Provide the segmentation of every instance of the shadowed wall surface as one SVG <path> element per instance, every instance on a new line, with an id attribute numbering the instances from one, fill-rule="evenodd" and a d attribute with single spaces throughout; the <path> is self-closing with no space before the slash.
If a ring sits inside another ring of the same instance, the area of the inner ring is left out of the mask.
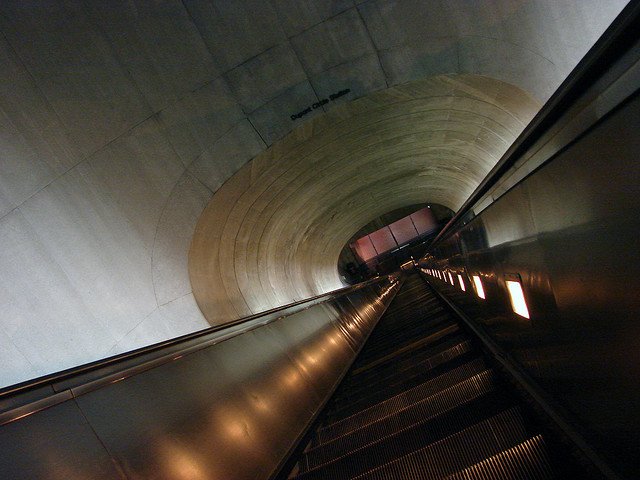
<path id="1" fill-rule="evenodd" d="M 0 3 L 0 359 L 0 385 L 6 385 L 187 333 L 208 326 L 193 298 L 187 267 L 187 254 L 195 224 L 215 191 L 247 162 L 313 116 L 374 91 L 441 74 L 484 74 L 515 85 L 544 101 L 626 3 L 622 1 L 556 0 L 451 1 L 381 0 L 363 2 L 311 0 L 185 0 L 129 1 L 59 0 L 55 1 L 7 0 Z M 291 115 L 346 87 L 350 93 L 294 122 Z M 300 293 L 336 283 L 325 275 L 300 289 Z M 290 296 L 268 293 L 269 302 Z"/>

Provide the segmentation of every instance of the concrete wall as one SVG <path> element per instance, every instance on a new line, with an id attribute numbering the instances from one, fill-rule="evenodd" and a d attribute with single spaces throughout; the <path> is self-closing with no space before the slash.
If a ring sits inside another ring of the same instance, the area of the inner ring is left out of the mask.
<path id="1" fill-rule="evenodd" d="M 207 320 L 212 324 L 243 316 L 341 287 L 337 268 L 340 252 L 346 243 L 360 228 L 386 212 L 427 201 L 443 205 L 455 211 L 459 208 L 539 109 L 539 104 L 521 89 L 488 77 L 469 75 L 448 75 L 412 82 L 385 90 L 342 105 L 304 125 L 247 164 L 216 192 L 197 224 L 189 256 L 189 267 L 194 295 Z"/>
<path id="2" fill-rule="evenodd" d="M 506 80 L 544 101 L 620 9 L 624 1 L 568 0 L 443 1 L 249 0 L 109 0 L 7 0 L 0 3 L 0 362 L 0 385 L 9 384 L 198 329 L 207 326 L 194 301 L 187 271 L 187 252 L 194 225 L 215 190 L 249 160 L 304 121 L 292 121 L 290 115 L 340 89 L 352 89 L 341 102 L 408 81 L 440 73 L 479 73 Z"/>

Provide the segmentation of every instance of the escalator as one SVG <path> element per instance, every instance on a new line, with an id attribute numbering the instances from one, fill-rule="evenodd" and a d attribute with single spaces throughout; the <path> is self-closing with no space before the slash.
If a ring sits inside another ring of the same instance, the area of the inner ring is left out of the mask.
<path id="1" fill-rule="evenodd" d="M 590 477 L 569 456 L 555 438 L 550 441 L 541 422 L 513 386 L 483 353 L 480 347 L 418 274 L 409 276 L 318 420 L 289 477 L 301 480 L 324 479 L 534 479 Z"/>

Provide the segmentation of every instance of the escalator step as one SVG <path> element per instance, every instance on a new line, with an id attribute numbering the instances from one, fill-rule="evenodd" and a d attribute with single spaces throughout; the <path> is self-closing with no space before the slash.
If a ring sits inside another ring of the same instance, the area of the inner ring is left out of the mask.
<path id="1" fill-rule="evenodd" d="M 486 368 L 484 362 L 480 359 L 476 359 L 449 372 L 381 402 L 373 406 L 319 429 L 317 433 L 318 443 L 324 443 L 349 432 L 355 430 L 387 416 L 399 413 L 403 410 L 434 395 L 443 390 L 475 377 Z"/>
<path id="2" fill-rule="evenodd" d="M 389 354 L 400 348 L 404 348 L 413 344 L 418 340 L 427 338 L 446 328 L 456 324 L 448 314 L 443 314 L 432 321 L 426 321 L 420 318 L 412 319 L 412 323 L 400 326 L 400 331 L 393 331 L 378 335 L 376 338 L 370 338 L 368 347 L 358 359 L 354 367 L 355 371 L 359 369 L 363 366 Z M 435 339 L 441 337 L 436 334 Z"/>
<path id="3" fill-rule="evenodd" d="M 465 340 L 461 341 L 458 337 L 456 342 L 448 342 L 442 345 L 447 349 L 430 349 L 415 356 L 415 359 L 403 359 L 386 365 L 362 375 L 345 380 L 336 393 L 332 404 L 347 403 L 349 398 L 356 398 L 378 388 L 378 384 L 382 387 L 398 383 L 398 380 L 403 380 L 406 384 L 411 379 L 415 377 L 425 378 L 425 374 L 471 352 L 471 343 Z"/>
<path id="4" fill-rule="evenodd" d="M 389 379 L 385 384 L 372 384 L 370 388 L 360 390 L 353 395 L 335 399 L 332 403 L 331 409 L 327 413 L 323 423 L 329 425 L 352 415 L 410 389 L 444 375 L 474 361 L 479 359 L 475 353 L 471 352 L 455 358 L 451 361 L 437 366 L 433 369 L 419 372 L 411 376 L 400 376 Z M 482 366 L 476 373 L 484 369 Z"/>
<path id="5" fill-rule="evenodd" d="M 326 407 L 318 427 L 298 460 L 294 476 L 298 480 L 347 479 L 389 480 L 395 479 L 502 480 L 542 480 L 554 478 L 544 441 L 534 423 L 524 421 L 516 397 L 499 379 L 498 374 L 488 369 L 475 343 L 419 277 L 414 275 L 408 279 L 371 335 L 366 345 Z"/>
<path id="6" fill-rule="evenodd" d="M 477 424 L 485 419 L 490 418 L 514 406 L 513 398 L 504 397 L 499 390 L 494 390 L 453 408 L 433 418 L 410 427 L 390 436 L 355 450 L 345 452 L 340 456 L 320 466 L 301 475 L 300 480 L 321 480 L 327 478 L 350 478 L 387 463 Z"/>
<path id="7" fill-rule="evenodd" d="M 393 357 L 435 342 L 448 335 L 450 335 L 459 331 L 459 327 L 456 323 L 448 322 L 444 328 L 437 329 L 437 331 L 411 342 L 408 342 L 404 345 L 395 345 L 394 349 L 390 351 L 378 352 L 381 354 L 372 358 L 368 358 L 368 362 L 364 364 L 356 366 L 351 374 L 356 375 L 364 371 L 375 367 L 387 361 Z"/>
<path id="8" fill-rule="evenodd" d="M 518 445 L 529 438 L 525 430 L 522 418 L 517 408 L 513 408 L 496 416 L 486 420 L 444 439 L 353 478 L 370 480 L 441 479 L 479 463 L 486 459 Z"/>
<path id="9" fill-rule="evenodd" d="M 363 426 L 353 431 L 324 443 L 306 452 L 302 464 L 304 470 L 312 469 L 361 448 L 380 442 L 388 437 L 395 435 L 405 430 L 425 423 L 460 405 L 471 401 L 494 390 L 495 386 L 492 371 L 485 371 L 449 388 L 443 390 L 413 405 Z"/>
<path id="10" fill-rule="evenodd" d="M 474 465 L 447 477 L 446 480 L 545 480 L 554 478 L 542 436 L 538 435 L 518 445 L 486 459 Z"/>

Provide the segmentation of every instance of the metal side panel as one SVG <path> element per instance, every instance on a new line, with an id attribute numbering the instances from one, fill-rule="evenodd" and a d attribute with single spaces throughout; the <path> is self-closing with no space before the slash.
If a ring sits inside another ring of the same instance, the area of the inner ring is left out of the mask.
<path id="1" fill-rule="evenodd" d="M 60 403 L 41 410 L 25 410 L 29 415 L 22 419 L 18 410 L 6 412 L 0 430 L 0 479 L 115 478 L 138 479 L 268 479 L 291 451 L 352 361 L 358 349 L 354 344 L 358 339 L 362 343 L 391 299 L 385 289 L 382 303 L 374 287 L 365 287 L 352 302 L 332 300 L 275 320 L 267 324 L 199 350 L 189 349 L 166 363 L 138 369 L 130 376 L 114 377 L 112 382 L 94 389 L 81 386 L 58 394 Z"/>
<path id="2" fill-rule="evenodd" d="M 165 367 L 152 370 L 80 397 L 78 402 L 99 435 L 130 478 L 257 478 L 260 472 L 270 472 L 289 446 L 288 433 L 302 429 L 312 414 L 312 406 L 320 401 L 312 386 L 287 354 L 286 348 L 265 332 L 258 330 L 236 337 L 207 350 L 198 352 Z"/>
<path id="3" fill-rule="evenodd" d="M 355 354 L 344 335 L 334 323 L 333 319 L 325 309 L 318 309 L 313 312 L 306 312 L 306 316 L 301 314 L 302 322 L 288 322 L 284 319 L 265 328 L 264 335 L 269 334 L 280 344 L 296 367 L 320 398 L 325 398 L 331 391 L 335 385 L 336 380 L 340 376 Z"/>
<path id="4" fill-rule="evenodd" d="M 481 301 L 470 287 L 464 292 L 432 276 L 432 284 L 475 320 L 479 321 L 500 347 L 506 351 L 549 396 L 569 413 L 567 421 L 618 474 L 632 479 L 640 469 L 640 391 L 637 380 L 640 375 L 640 328 L 637 318 L 640 307 L 640 252 L 638 248 L 640 204 L 640 134 L 640 92 L 635 92 L 552 159 L 512 188 L 478 215 L 461 225 L 432 250 L 423 265 L 427 269 L 447 270 L 461 277 L 471 287 L 473 275 L 481 278 L 486 298 Z M 513 313 L 506 281 L 520 282 L 530 318 Z"/>
<path id="5" fill-rule="evenodd" d="M 110 480 L 124 478 L 74 401 L 67 401 L 38 413 L 0 427 L 0 478 L 7 479 L 52 480 L 99 479 Z"/>

